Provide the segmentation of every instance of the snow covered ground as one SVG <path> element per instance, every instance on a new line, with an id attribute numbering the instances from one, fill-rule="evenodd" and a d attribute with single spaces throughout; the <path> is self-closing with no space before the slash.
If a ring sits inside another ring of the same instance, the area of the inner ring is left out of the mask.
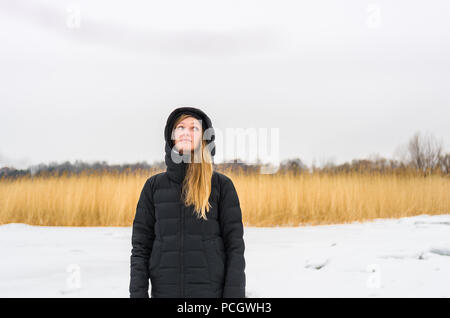
<path id="1" fill-rule="evenodd" d="M 397 219 L 378 219 L 373 222 L 289 228 L 245 228 L 247 291 L 248 297 L 450 297 L 450 214 L 433 216 L 426 215 Z M 131 227 L 122 228 L 110 227 L 44 227 L 21 224 L 0 225 L 0 297 L 128 297 L 129 271 L 129 260 L 131 249 Z"/>

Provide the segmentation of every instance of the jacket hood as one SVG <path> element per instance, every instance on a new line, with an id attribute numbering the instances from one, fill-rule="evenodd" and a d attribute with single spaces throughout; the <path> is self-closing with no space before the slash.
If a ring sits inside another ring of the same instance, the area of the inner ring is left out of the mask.
<path id="1" fill-rule="evenodd" d="M 189 154 L 179 154 L 177 150 L 174 147 L 174 143 L 171 137 L 173 126 L 178 117 L 183 114 L 188 114 L 200 120 L 202 125 L 203 135 L 202 139 L 206 140 L 207 145 L 210 150 L 211 156 L 213 158 L 215 154 L 215 131 L 212 125 L 211 119 L 200 109 L 192 107 L 179 107 L 172 111 L 167 120 L 164 132 L 165 142 L 165 161 L 167 168 L 167 172 L 170 178 L 176 182 L 181 183 L 185 177 L 186 169 L 188 164 Z M 175 161 L 171 158 L 177 158 Z"/>

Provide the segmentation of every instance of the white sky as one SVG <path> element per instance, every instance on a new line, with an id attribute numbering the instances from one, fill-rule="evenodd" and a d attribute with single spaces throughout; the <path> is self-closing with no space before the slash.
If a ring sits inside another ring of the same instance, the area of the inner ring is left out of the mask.
<path id="1" fill-rule="evenodd" d="M 309 166 L 315 158 L 317 164 L 331 159 L 339 163 L 376 154 L 389 157 L 417 131 L 428 132 L 443 140 L 446 152 L 450 150 L 450 2 L 446 1 L 278 1 L 169 1 L 68 1 L 0 1 L 0 167 L 7 165 L 24 168 L 32 164 L 81 160 L 90 162 L 104 160 L 111 164 L 163 160 L 164 150 L 163 128 L 168 115 L 176 107 L 191 106 L 203 109 L 211 118 L 216 129 L 225 132 L 227 128 L 279 128 L 279 159 L 300 157 Z M 223 145 L 217 144 L 216 163 L 228 158 Z"/>

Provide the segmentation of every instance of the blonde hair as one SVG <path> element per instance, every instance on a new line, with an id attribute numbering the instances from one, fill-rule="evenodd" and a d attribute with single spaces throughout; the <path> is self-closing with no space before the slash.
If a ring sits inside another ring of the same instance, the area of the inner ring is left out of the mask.
<path id="1" fill-rule="evenodd" d="M 201 129 L 202 140 L 200 141 L 199 146 L 201 151 L 195 151 L 192 148 L 191 155 L 191 160 L 188 164 L 186 175 L 183 181 L 182 188 L 183 201 L 186 206 L 193 205 L 198 218 L 202 218 L 207 220 L 206 214 L 210 209 L 211 206 L 209 202 L 209 198 L 211 193 L 211 180 L 213 172 L 212 157 L 207 145 L 207 141 L 203 139 L 203 130 Z M 174 122 L 173 129 L 177 127 L 178 123 L 184 119 L 192 115 L 183 114 Z"/>

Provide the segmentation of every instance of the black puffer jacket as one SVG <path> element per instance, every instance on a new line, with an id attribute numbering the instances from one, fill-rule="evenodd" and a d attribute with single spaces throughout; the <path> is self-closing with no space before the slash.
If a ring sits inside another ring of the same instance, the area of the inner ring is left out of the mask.
<path id="1" fill-rule="evenodd" d="M 185 175 L 187 165 L 184 161 L 178 164 L 171 159 L 173 144 L 170 135 L 174 121 L 181 113 L 188 113 L 201 119 L 205 128 L 212 128 L 211 122 L 205 113 L 196 108 L 183 107 L 175 109 L 167 120 L 165 131 L 165 160 L 167 167 L 166 171 L 152 176 L 145 182 L 137 205 L 132 234 L 130 297 L 148 297 L 149 278 L 151 282 L 151 297 L 190 298 L 244 298 L 246 281 L 244 252 L 245 248 L 243 237 L 244 232 L 239 199 L 232 181 L 229 177 L 214 171 L 212 178 L 211 193 L 209 201 L 212 207 L 206 214 L 208 221 L 196 216 L 192 205 L 186 208 L 181 200 L 181 185 Z M 214 130 L 208 142 L 213 148 L 209 147 L 211 154 L 215 155 Z"/>

